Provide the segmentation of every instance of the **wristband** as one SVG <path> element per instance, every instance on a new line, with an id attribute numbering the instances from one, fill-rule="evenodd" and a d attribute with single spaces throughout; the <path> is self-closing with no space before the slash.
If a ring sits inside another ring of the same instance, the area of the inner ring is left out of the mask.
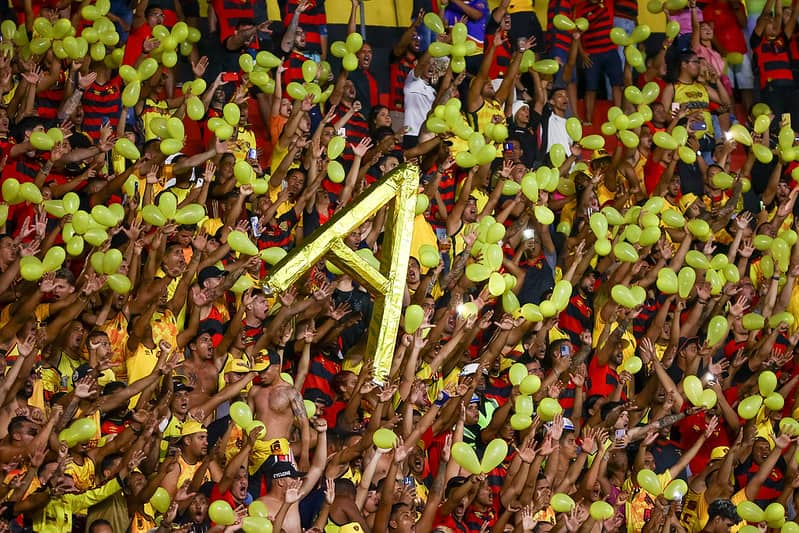
<path id="1" fill-rule="evenodd" d="M 441 392 L 442 396 L 439 400 L 438 398 L 433 402 L 435 406 L 442 407 L 450 398 L 449 394 L 447 392 L 443 391 Z"/>

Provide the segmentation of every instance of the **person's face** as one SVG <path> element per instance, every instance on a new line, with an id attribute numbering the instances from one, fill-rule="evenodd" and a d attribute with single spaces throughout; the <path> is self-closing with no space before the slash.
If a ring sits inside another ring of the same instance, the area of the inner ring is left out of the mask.
<path id="1" fill-rule="evenodd" d="M 778 201 L 783 202 L 787 201 L 790 195 L 791 189 L 787 182 L 783 181 L 779 181 L 777 187 L 777 195 Z"/>
<path id="2" fill-rule="evenodd" d="M 713 38 L 714 30 L 713 24 L 706 22 L 702 22 L 700 25 L 700 38 L 703 40 L 710 40 Z"/>
<path id="3" fill-rule="evenodd" d="M 367 498 L 364 504 L 364 510 L 366 514 L 372 514 L 376 512 L 379 506 L 380 498 L 380 493 L 375 490 L 370 490 L 367 495 Z"/>
<path id="4" fill-rule="evenodd" d="M 561 450 L 565 455 L 569 459 L 573 459 L 577 457 L 577 448 L 576 439 L 575 435 L 573 431 L 568 431 L 561 439 Z"/>
<path id="5" fill-rule="evenodd" d="M 556 90 L 552 96 L 550 103 L 555 110 L 559 112 L 565 112 L 567 108 L 568 104 L 568 98 L 567 94 L 565 90 Z"/>
<path id="6" fill-rule="evenodd" d="M 155 8 L 150 11 L 146 18 L 146 22 L 151 28 L 164 22 L 164 12 L 159 8 Z"/>
<path id="7" fill-rule="evenodd" d="M 186 270 L 186 260 L 183 251 L 180 246 L 172 246 L 164 256 L 163 263 L 164 271 L 169 275 L 173 277 L 179 276 Z"/>
<path id="8" fill-rule="evenodd" d="M 628 425 L 629 421 L 629 415 L 627 411 L 622 411 L 619 415 L 614 425 L 614 429 L 626 429 Z"/>
<path id="9" fill-rule="evenodd" d="M 478 213 L 476 200 L 474 198 L 470 198 L 467 202 L 463 215 L 464 221 L 470 223 L 476 221 Z"/>
<path id="10" fill-rule="evenodd" d="M 57 278 L 54 283 L 52 293 L 57 299 L 61 299 L 73 293 L 75 289 L 74 287 L 67 279 Z"/>
<path id="11" fill-rule="evenodd" d="M 207 433 L 201 432 L 186 437 L 186 449 L 196 457 L 202 457 L 206 455 L 208 447 L 207 437 Z"/>
<path id="12" fill-rule="evenodd" d="M 220 286 L 222 282 L 223 278 L 221 277 L 213 277 L 205 280 L 203 284 L 204 289 L 212 290 Z"/>
<path id="13" fill-rule="evenodd" d="M 662 123 L 667 121 L 668 117 L 665 107 L 662 103 L 658 102 L 659 103 L 653 103 L 651 107 L 653 119 L 653 122 Z"/>
<path id="14" fill-rule="evenodd" d="M 551 497 L 551 486 L 549 480 L 545 478 L 540 478 L 542 479 L 538 479 L 535 486 L 536 500 L 549 501 Z"/>
<path id="15" fill-rule="evenodd" d="M 9 128 L 10 123 L 7 109 L 3 108 L 0 108 L 0 132 L 7 132 Z"/>
<path id="16" fill-rule="evenodd" d="M 522 106 L 517 112 L 515 116 L 516 122 L 519 125 L 528 125 L 530 117 L 529 106 Z"/>
<path id="17" fill-rule="evenodd" d="M 9 264 L 14 262 L 17 258 L 18 254 L 17 249 L 14 245 L 14 240 L 9 237 L 5 237 L 0 240 L 0 263 Z"/>
<path id="18" fill-rule="evenodd" d="M 411 451 L 409 455 L 409 462 L 408 462 L 411 472 L 415 475 L 421 475 L 424 469 L 425 459 L 425 455 L 423 450 L 417 446 L 414 446 Z"/>
<path id="19" fill-rule="evenodd" d="M 247 495 L 248 483 L 248 479 L 247 470 L 243 467 L 242 467 L 231 488 L 231 491 L 235 499 L 240 502 L 244 501 Z"/>
<path id="20" fill-rule="evenodd" d="M 371 45 L 365 42 L 362 47 L 358 52 L 357 55 L 359 63 L 359 68 L 364 70 L 368 70 L 371 64 L 372 59 L 373 55 L 373 51 Z"/>
<path id="21" fill-rule="evenodd" d="M 469 403 L 466 408 L 466 420 L 465 420 L 467 424 L 476 424 L 479 419 L 479 407 L 477 402 Z"/>
<path id="22" fill-rule="evenodd" d="M 191 243 L 194 233 L 192 230 L 184 229 L 180 229 L 177 233 L 175 237 L 175 241 L 179 244 L 184 247 L 188 247 Z"/>
<path id="23" fill-rule="evenodd" d="M 343 97 L 349 102 L 353 101 L 356 97 L 356 92 L 354 84 L 349 78 L 344 84 Z"/>
<path id="24" fill-rule="evenodd" d="M 528 374 L 531 375 L 536 375 L 540 378 L 544 378 L 544 373 L 540 361 L 534 360 L 527 364 Z"/>
<path id="25" fill-rule="evenodd" d="M 352 398 L 357 384 L 357 375 L 350 373 L 346 373 L 344 377 L 341 382 L 341 394 L 343 398 L 348 399 Z"/>
<path id="26" fill-rule="evenodd" d="M 103 358 L 107 356 L 111 350 L 111 346 L 109 338 L 105 335 L 100 335 L 98 334 L 91 338 L 90 343 L 90 347 L 95 353 L 98 357 Z"/>
<path id="27" fill-rule="evenodd" d="M 188 509 L 189 515 L 194 523 L 197 524 L 201 523 L 205 521 L 208 508 L 208 501 L 205 495 L 198 493 L 193 499 Z"/>
<path id="28" fill-rule="evenodd" d="M 765 30 L 765 34 L 768 39 L 773 39 L 778 36 L 779 24 L 775 17 L 764 15 L 764 18 L 766 22 Z"/>
<path id="29" fill-rule="evenodd" d="M 771 450 L 769 443 L 765 439 L 757 438 L 753 444 L 752 453 L 752 458 L 755 464 L 759 465 L 766 461 L 766 460 L 770 454 Z"/>
<path id="30" fill-rule="evenodd" d="M 377 127 L 392 127 L 392 119 L 389 110 L 383 106 L 378 112 L 375 118 L 375 123 Z"/>
<path id="31" fill-rule="evenodd" d="M 421 274 L 419 263 L 415 260 L 411 259 L 409 262 L 407 278 L 407 283 L 410 285 L 414 285 L 419 283 Z"/>
<path id="32" fill-rule="evenodd" d="M 693 55 L 683 61 L 682 65 L 686 72 L 692 79 L 696 79 L 698 77 L 700 69 L 700 64 L 701 62 L 697 56 Z"/>
<path id="33" fill-rule="evenodd" d="M 111 527 L 106 524 L 100 524 L 93 526 L 89 532 L 90 533 L 113 533 L 113 531 Z"/>
<path id="34" fill-rule="evenodd" d="M 731 529 L 736 523 L 728 518 L 724 518 L 720 516 L 715 516 L 706 529 L 711 533 L 728 533 Z"/>
<path id="35" fill-rule="evenodd" d="M 481 92 L 481 96 L 486 99 L 494 99 L 496 95 L 493 85 L 492 81 L 489 80 L 484 83 Z"/>
<path id="36" fill-rule="evenodd" d="M 223 157 L 220 163 L 219 167 L 217 171 L 220 179 L 225 180 L 230 178 L 233 174 L 233 169 L 235 162 L 235 157 Z"/>
<path id="37" fill-rule="evenodd" d="M 287 180 L 287 188 L 290 194 L 294 196 L 298 196 L 302 191 L 305 184 L 305 178 L 303 173 L 297 172 L 292 172 Z"/>
<path id="38" fill-rule="evenodd" d="M 173 412 L 182 418 L 188 413 L 189 409 L 189 392 L 186 390 L 181 390 L 173 394 L 173 399 L 171 403 L 171 408 Z"/>
<path id="39" fill-rule="evenodd" d="M 38 434 L 38 427 L 33 423 L 25 420 L 12 435 L 13 440 L 22 445 L 29 445 Z"/>
<path id="40" fill-rule="evenodd" d="M 380 169 L 383 174 L 387 174 L 393 170 L 399 165 L 399 160 L 395 157 L 391 156 L 386 158 L 384 162 L 380 164 Z"/>
<path id="41" fill-rule="evenodd" d="M 278 365 L 271 365 L 259 373 L 259 377 L 262 383 L 270 385 L 276 382 L 280 377 L 280 369 Z"/>
<path id="42" fill-rule="evenodd" d="M 193 347 L 193 354 L 201 360 L 209 360 L 213 358 L 214 352 L 213 340 L 210 333 L 203 333 L 194 340 Z"/>
<path id="43" fill-rule="evenodd" d="M 85 333 L 85 329 L 81 323 L 77 322 L 73 322 L 70 327 L 69 332 L 67 336 L 67 347 L 73 350 L 80 349 L 83 344 Z"/>
<path id="44" fill-rule="evenodd" d="M 392 514 L 392 519 L 390 525 L 392 530 L 402 533 L 407 533 L 415 531 L 415 522 L 416 516 L 410 506 L 404 505 Z"/>
<path id="45" fill-rule="evenodd" d="M 582 277 L 580 285 L 580 289 L 583 293 L 588 294 L 593 294 L 596 281 L 596 277 L 593 273 L 589 273 Z"/>
<path id="46" fill-rule="evenodd" d="M 489 506 L 492 504 L 493 496 L 489 485 L 487 482 L 483 482 L 480 486 L 477 493 L 476 500 L 478 504 L 485 506 Z"/>
<path id="47" fill-rule="evenodd" d="M 295 35 L 294 44 L 295 48 L 299 50 L 304 50 L 306 47 L 306 35 L 304 29 L 300 27 L 297 27 Z"/>

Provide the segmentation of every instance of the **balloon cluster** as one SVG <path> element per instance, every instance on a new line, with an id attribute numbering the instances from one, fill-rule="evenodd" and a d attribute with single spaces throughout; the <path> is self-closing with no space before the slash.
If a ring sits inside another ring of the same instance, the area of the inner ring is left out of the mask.
<path id="1" fill-rule="evenodd" d="M 123 260 L 122 253 L 117 249 L 112 249 L 106 252 L 99 251 L 94 253 L 90 258 L 90 262 L 96 273 L 106 275 L 106 284 L 115 292 L 119 294 L 127 294 L 132 288 L 132 283 L 126 275 L 117 272 Z"/>
<path id="2" fill-rule="evenodd" d="M 652 113 L 649 105 L 656 100 L 659 94 L 659 86 L 653 82 L 649 82 L 641 90 L 634 86 L 625 87 L 624 94 L 627 101 L 638 106 L 637 110 L 626 116 L 620 108 L 613 106 L 608 111 L 608 121 L 602 124 L 600 129 L 604 135 L 617 135 L 626 148 L 636 148 L 640 142 L 637 134 L 632 131 L 640 127 L 652 118 Z"/>
<path id="3" fill-rule="evenodd" d="M 460 139 L 466 142 L 467 149 L 458 151 L 455 156 L 455 163 L 462 168 L 471 168 L 477 165 L 490 164 L 497 156 L 496 146 L 486 142 L 486 136 L 495 143 L 500 143 L 507 139 L 509 133 L 506 124 L 487 124 L 484 129 L 484 133 L 476 132 L 466 121 L 461 112 L 461 101 L 456 98 L 451 98 L 443 105 L 438 105 L 426 122 L 426 127 L 430 132 L 438 134 L 450 131 Z"/>
<path id="4" fill-rule="evenodd" d="M 786 511 L 783 505 L 778 502 L 774 502 L 768 505 L 765 510 L 753 502 L 746 500 L 737 504 L 737 511 L 740 518 L 747 522 L 757 524 L 763 522 L 767 523 L 768 528 L 774 529 L 781 528 L 781 533 L 795 533 L 799 532 L 799 526 L 794 522 L 786 522 Z M 760 529 L 754 526 L 746 525 L 737 531 L 744 533 L 750 533 L 753 531 L 760 531 Z"/>
<path id="5" fill-rule="evenodd" d="M 2 194 L 4 201 L 11 205 L 27 202 L 34 204 L 41 204 L 43 200 L 41 192 L 35 184 L 31 182 L 20 183 L 16 178 L 8 178 L 2 184 Z"/>
<path id="6" fill-rule="evenodd" d="M 20 263 L 20 273 L 22 278 L 28 281 L 35 281 L 41 278 L 46 272 L 53 272 L 60 269 L 66 257 L 66 253 L 62 247 L 56 246 L 51 248 L 47 251 L 43 260 L 39 260 L 37 256 L 26 256 L 21 258 Z"/>
<path id="7" fill-rule="evenodd" d="M 718 399 L 714 389 L 704 389 L 701 381 L 696 375 L 689 375 L 683 381 L 683 390 L 687 399 L 696 407 L 702 407 L 706 409 L 712 409 L 715 405 Z"/>
<path id="8" fill-rule="evenodd" d="M 657 475 L 652 470 L 646 469 L 642 469 L 637 473 L 636 480 L 639 486 L 652 496 L 655 497 L 662 495 L 669 500 L 680 500 L 687 493 L 688 489 L 687 483 L 681 479 L 674 479 L 663 489 Z"/>
<path id="9" fill-rule="evenodd" d="M 239 125 L 241 117 L 241 111 L 238 105 L 233 102 L 227 102 L 223 108 L 223 117 L 211 117 L 207 123 L 209 130 L 212 131 L 219 140 L 225 141 L 231 138 Z"/>
<path id="10" fill-rule="evenodd" d="M 308 95 L 312 96 L 314 105 L 327 100 L 333 92 L 334 86 L 330 85 L 324 92 L 315 80 L 327 80 L 330 73 L 330 67 L 328 63 L 323 61 L 319 64 L 311 60 L 305 60 L 301 67 L 303 78 L 305 83 L 292 82 L 288 84 L 286 90 L 290 97 L 296 100 L 304 100 Z"/>
<path id="11" fill-rule="evenodd" d="M 356 53 L 363 47 L 363 38 L 358 32 L 353 32 L 348 35 L 345 41 L 336 41 L 331 44 L 331 55 L 342 59 L 342 65 L 345 70 L 352 72 L 358 68 L 358 60 Z"/>
<path id="12" fill-rule="evenodd" d="M 65 442 L 70 449 L 78 444 L 89 440 L 94 437 L 97 431 L 97 424 L 95 420 L 91 418 L 82 418 L 75 421 L 68 427 L 64 429 L 59 433 L 58 438 L 59 442 Z"/>
<path id="13" fill-rule="evenodd" d="M 784 398 L 776 389 L 778 383 L 776 375 L 771 371 L 763 371 L 758 377 L 758 382 L 759 394 L 755 394 L 743 399 L 738 405 L 737 412 L 743 419 L 748 420 L 755 418 L 763 406 L 772 411 L 779 411 L 783 409 L 784 405 Z"/>
<path id="14" fill-rule="evenodd" d="M 265 427 L 263 423 L 257 420 L 253 420 L 252 412 L 249 406 L 245 402 L 237 401 L 230 405 L 230 415 L 232 420 L 248 434 L 259 428 L 264 432 L 259 436 L 263 439 L 265 436 Z"/>
<path id="15" fill-rule="evenodd" d="M 332 137 L 329 141 L 326 149 L 328 158 L 327 173 L 328 178 L 334 183 L 342 183 L 345 178 L 345 171 L 343 166 L 340 162 L 336 160 L 343 152 L 346 146 L 346 138 L 337 135 Z"/>
<path id="16" fill-rule="evenodd" d="M 509 370 L 509 377 L 512 385 L 519 387 L 520 394 L 517 398 L 515 404 L 515 412 L 510 419 L 511 427 L 515 430 L 524 430 L 532 425 L 533 403 L 532 395 L 538 392 L 541 386 L 541 380 L 538 375 L 529 374 L 526 366 L 521 363 L 514 363 Z"/>
<path id="17" fill-rule="evenodd" d="M 165 191 L 159 194 L 157 204 L 149 204 L 144 206 L 141 212 L 143 220 L 147 223 L 159 227 L 165 225 L 168 221 L 173 220 L 178 224 L 195 224 L 201 221 L 206 215 L 204 206 L 200 204 L 189 204 L 178 209 L 177 204 L 177 197 L 170 191 Z"/>
<path id="18" fill-rule="evenodd" d="M 126 84 L 122 94 L 122 102 L 123 106 L 130 108 L 134 107 L 139 99 L 141 91 L 141 83 L 152 77 L 158 69 L 158 63 L 154 58 L 148 57 L 141 62 L 137 68 L 127 65 L 120 66 L 119 71 L 120 76 Z"/>
<path id="19" fill-rule="evenodd" d="M 246 533 L 272 533 L 273 529 L 271 521 L 268 518 L 268 510 L 265 504 L 258 500 L 254 500 L 248 507 L 248 516 L 241 519 L 241 529 Z M 236 523 L 236 514 L 229 503 L 224 500 L 217 500 L 210 505 L 208 511 L 209 517 L 215 524 L 227 526 Z"/>
<path id="20" fill-rule="evenodd" d="M 190 27 L 183 21 L 177 23 L 173 26 L 171 31 L 163 25 L 157 25 L 152 28 L 152 36 L 159 41 L 158 47 L 153 50 L 151 55 L 164 66 L 168 68 L 174 67 L 177 63 L 178 58 L 177 51 L 179 48 L 180 53 L 185 56 L 190 55 L 194 44 L 200 40 L 201 34 L 199 30 Z"/>
<path id="21" fill-rule="evenodd" d="M 183 122 L 180 118 L 172 116 L 168 117 L 157 116 L 153 118 L 149 124 L 151 132 L 161 139 L 159 148 L 163 155 L 169 156 L 180 152 L 183 148 L 185 134 Z"/>
<path id="22" fill-rule="evenodd" d="M 57 218 L 61 218 L 67 215 L 72 215 L 71 221 L 65 224 L 62 230 L 62 237 L 66 245 L 66 251 L 74 257 L 83 253 L 84 241 L 93 246 L 101 246 L 108 238 L 107 229 L 118 225 L 125 217 L 124 207 L 120 204 L 112 204 L 108 206 L 96 205 L 88 212 L 80 210 L 80 200 L 77 194 L 71 192 L 64 195 L 63 199 L 57 200 L 49 200 L 44 203 L 46 211 L 51 215 Z"/>
<path id="23" fill-rule="evenodd" d="M 650 27 L 645 24 L 640 24 L 633 29 L 632 33 L 628 35 L 624 29 L 619 27 L 612 28 L 610 32 L 610 39 L 616 45 L 625 47 L 624 53 L 626 61 L 634 68 L 640 72 L 645 71 L 645 59 L 643 53 L 638 49 L 637 45 L 649 38 L 651 31 Z"/>
<path id="24" fill-rule="evenodd" d="M 428 49 L 429 52 L 432 57 L 442 57 L 451 56 L 450 67 L 452 72 L 457 74 L 463 72 L 466 67 L 465 57 L 472 55 L 477 51 L 477 45 L 474 41 L 468 40 L 468 30 L 464 23 L 458 22 L 452 26 L 451 33 L 451 38 L 452 44 L 437 42 L 432 43 Z M 443 33 L 443 23 L 441 23 L 441 32 L 437 33 Z"/>
<path id="25" fill-rule="evenodd" d="M 474 475 L 486 474 L 490 472 L 504 461 L 508 453 L 508 444 L 502 439 L 497 438 L 488 443 L 483 455 L 482 460 L 478 460 L 475 450 L 469 444 L 462 442 L 458 442 L 452 445 L 451 455 L 459 466 L 468 472 Z"/>
<path id="26" fill-rule="evenodd" d="M 554 16 L 553 23 L 557 30 L 573 32 L 575 29 L 581 32 L 585 32 L 589 26 L 588 20 L 583 17 L 578 18 L 573 21 L 567 16 L 560 14 Z"/>

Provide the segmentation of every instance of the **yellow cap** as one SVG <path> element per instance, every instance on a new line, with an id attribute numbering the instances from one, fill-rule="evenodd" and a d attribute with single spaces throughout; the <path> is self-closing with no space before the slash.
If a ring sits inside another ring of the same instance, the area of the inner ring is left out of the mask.
<path id="1" fill-rule="evenodd" d="M 698 199 L 697 195 L 693 193 L 686 193 L 680 198 L 679 203 L 680 209 L 684 212 Z"/>
<path id="2" fill-rule="evenodd" d="M 235 373 L 247 373 L 253 371 L 249 367 L 246 361 L 239 359 L 233 359 L 230 364 L 226 369 L 226 373 L 232 372 Z"/>
<path id="3" fill-rule="evenodd" d="M 711 452 L 710 458 L 711 460 L 722 459 L 727 455 L 729 451 L 729 447 L 723 446 L 719 446 L 714 448 Z"/>
<path id="4" fill-rule="evenodd" d="M 199 433 L 207 433 L 207 429 L 203 427 L 201 423 L 193 419 L 189 419 L 183 423 L 181 430 L 180 437 L 188 436 Z"/>

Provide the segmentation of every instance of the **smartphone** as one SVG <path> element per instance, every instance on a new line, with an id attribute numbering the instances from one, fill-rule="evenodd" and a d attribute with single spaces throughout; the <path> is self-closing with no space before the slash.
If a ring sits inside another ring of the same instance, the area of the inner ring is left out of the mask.
<path id="1" fill-rule="evenodd" d="M 565 343 L 560 346 L 560 356 L 563 357 L 569 357 L 571 354 L 571 350 L 568 344 Z"/>
<path id="2" fill-rule="evenodd" d="M 248 151 L 247 159 L 256 160 L 257 158 L 257 153 L 255 148 L 250 148 Z"/>
<path id="3" fill-rule="evenodd" d="M 504 151 L 513 151 L 513 143 L 504 143 Z"/>
<path id="4" fill-rule="evenodd" d="M 407 476 L 403 478 L 403 484 L 410 487 L 415 486 L 415 481 L 413 477 L 411 476 Z"/>
<path id="5" fill-rule="evenodd" d="M 240 74 L 237 72 L 227 72 L 222 74 L 221 81 L 226 82 L 239 82 L 240 80 Z"/>
<path id="6" fill-rule="evenodd" d="M 435 233 L 438 241 L 447 241 L 448 237 L 446 228 L 435 228 Z"/>
<path id="7" fill-rule="evenodd" d="M 625 438 L 626 434 L 626 430 L 624 429 L 618 429 L 615 431 L 614 438 L 616 440 L 620 440 Z"/>
<path id="8" fill-rule="evenodd" d="M 259 225 L 259 217 L 255 216 L 250 217 L 251 230 L 252 229 L 253 236 L 257 238 L 260 237 L 261 233 Z"/>
<path id="9" fill-rule="evenodd" d="M 707 129 L 707 123 L 704 121 L 695 121 L 689 124 L 689 129 L 692 131 L 706 131 Z"/>
<path id="10" fill-rule="evenodd" d="M 674 113 L 676 113 L 680 111 L 680 108 L 681 104 L 677 103 L 672 103 L 671 106 L 671 111 Z"/>

